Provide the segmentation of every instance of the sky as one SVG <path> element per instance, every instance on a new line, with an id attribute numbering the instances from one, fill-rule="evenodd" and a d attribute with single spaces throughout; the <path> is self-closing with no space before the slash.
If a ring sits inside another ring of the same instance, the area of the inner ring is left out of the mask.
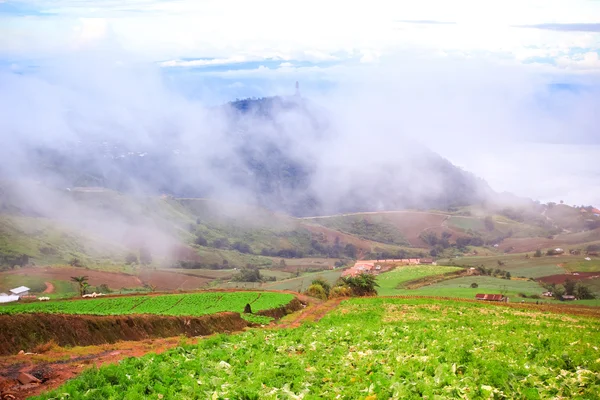
<path id="1" fill-rule="evenodd" d="M 393 142 L 394 135 L 412 135 L 454 163 L 486 179 L 494 189 L 546 201 L 600 205 L 600 169 L 596 165 L 600 150 L 597 110 L 600 102 L 600 0 L 485 0 L 445 0 L 348 2 L 340 0 L 291 2 L 278 0 L 235 1 L 231 0 L 0 0 L 0 73 L 60 77 L 63 84 L 70 85 L 73 72 L 87 71 L 92 78 L 100 77 L 101 65 L 144 65 L 157 70 L 168 86 L 195 102 L 212 105 L 238 98 L 292 93 L 295 80 L 300 82 L 302 94 L 326 106 L 360 110 L 382 130 L 378 140 Z M 12 97 L 4 88 L 5 100 Z"/>

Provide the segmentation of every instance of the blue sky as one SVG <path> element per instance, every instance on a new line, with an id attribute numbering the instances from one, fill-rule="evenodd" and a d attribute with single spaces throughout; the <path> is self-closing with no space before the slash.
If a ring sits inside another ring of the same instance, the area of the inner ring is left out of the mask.
<path id="1" fill-rule="evenodd" d="M 600 191 L 589 191 L 590 183 L 600 188 L 600 175 L 593 166 L 600 155 L 597 135 L 600 77 L 600 1 L 588 0 L 444 0 L 347 2 L 341 0 L 290 2 L 278 0 L 128 0 L 0 0 L 0 86 L 14 75 L 41 77 L 45 83 L 71 88 L 98 81 L 97 86 L 108 86 L 111 66 L 145 66 L 160 77 L 164 86 L 202 104 L 212 105 L 239 98 L 293 93 L 294 81 L 300 81 L 303 94 L 329 106 L 362 100 L 374 117 L 416 132 L 433 148 L 453 162 L 486 178 L 494 188 L 549 200 L 582 201 L 600 205 Z M 4 93 L 7 100 L 22 94 Z M 514 152 L 516 142 L 526 153 Z M 368 108 L 377 103 L 379 110 Z"/>

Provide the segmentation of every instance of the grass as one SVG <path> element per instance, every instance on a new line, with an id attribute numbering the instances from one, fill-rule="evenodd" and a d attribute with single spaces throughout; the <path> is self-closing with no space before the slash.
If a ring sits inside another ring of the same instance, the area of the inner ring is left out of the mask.
<path id="1" fill-rule="evenodd" d="M 541 295 L 543 288 L 536 282 L 525 280 L 509 280 L 484 276 L 468 276 L 439 282 L 432 285 L 412 290 L 398 290 L 394 293 L 398 295 L 432 296 L 455 297 L 473 299 L 477 293 L 499 294 L 502 293 L 509 297 L 511 301 L 521 301 L 517 294 L 522 293 L 529 295 Z M 476 283 L 479 287 L 475 288 L 470 287 L 472 283 Z M 537 301 L 532 299 L 525 299 L 528 301 Z"/>
<path id="2" fill-rule="evenodd" d="M 518 254 L 500 255 L 493 256 L 474 256 L 455 258 L 450 261 L 458 265 L 472 266 L 476 267 L 482 265 L 487 268 L 498 268 L 509 271 L 515 277 L 523 276 L 529 278 L 536 278 L 544 276 L 566 273 L 558 264 L 569 263 L 574 261 L 574 256 L 549 257 L 545 256 L 541 257 L 532 257 L 526 258 L 526 254 Z M 498 265 L 498 261 L 504 262 L 504 265 Z"/>
<path id="3" fill-rule="evenodd" d="M 409 244 L 403 236 L 401 231 L 395 226 L 387 221 L 385 215 L 354 215 L 340 216 L 325 218 L 317 218 L 312 220 L 324 226 L 354 235 L 363 239 L 393 245 L 405 246 Z"/>
<path id="4" fill-rule="evenodd" d="M 206 292 L 200 293 L 169 295 L 120 297 L 70 301 L 54 301 L 38 303 L 12 304 L 0 307 L 0 314 L 37 313 L 46 313 L 88 315 L 119 315 L 142 314 L 197 316 L 227 311 L 243 312 L 245 304 L 251 304 L 253 311 L 259 311 L 278 307 L 289 303 L 294 297 L 289 294 L 266 292 Z"/>
<path id="5" fill-rule="evenodd" d="M 403 266 L 382 274 L 377 277 L 377 283 L 379 284 L 378 293 L 381 296 L 391 296 L 400 294 L 398 287 L 406 282 L 429 276 L 441 275 L 450 272 L 458 271 L 462 269 L 458 267 L 439 266 L 427 265 L 417 265 L 415 266 Z"/>
<path id="6" fill-rule="evenodd" d="M 170 400 L 183 398 L 214 399 L 380 399 L 513 398 L 518 399 L 567 398 L 588 399 L 597 398 L 600 384 L 600 323 L 597 319 L 496 306 L 478 303 L 443 302 L 427 299 L 405 299 L 373 298 L 346 301 L 336 310 L 317 323 L 307 323 L 296 329 L 252 330 L 236 335 L 218 335 L 193 345 L 183 345 L 167 352 L 126 359 L 117 364 L 90 369 L 61 387 L 36 398 L 105 399 L 142 398 Z"/>

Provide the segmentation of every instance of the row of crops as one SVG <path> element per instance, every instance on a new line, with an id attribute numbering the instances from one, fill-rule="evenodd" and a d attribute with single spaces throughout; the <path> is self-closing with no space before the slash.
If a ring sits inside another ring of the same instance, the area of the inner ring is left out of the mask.
<path id="1" fill-rule="evenodd" d="M 427 299 L 370 298 L 348 300 L 317 323 L 305 324 L 297 329 L 253 330 L 235 335 L 220 335 L 166 352 L 123 360 L 119 364 L 89 370 L 52 392 L 42 395 L 39 399 L 211 399 L 450 399 L 559 399 L 563 398 L 598 399 L 600 391 L 600 323 L 598 319 L 473 303 Z"/>
<path id="2" fill-rule="evenodd" d="M 246 304 L 251 304 L 253 312 L 279 307 L 289 303 L 294 297 L 290 294 L 267 292 L 206 292 L 201 293 L 127 297 L 106 298 L 83 300 L 32 303 L 8 305 L 0 308 L 0 314 L 35 313 L 79 314 L 92 315 L 109 315 L 150 314 L 178 316 L 197 316 L 227 311 L 242 312 Z"/>

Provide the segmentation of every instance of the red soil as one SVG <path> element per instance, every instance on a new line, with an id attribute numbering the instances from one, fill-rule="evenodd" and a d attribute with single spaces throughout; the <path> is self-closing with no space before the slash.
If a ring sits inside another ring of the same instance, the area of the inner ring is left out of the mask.
<path id="1" fill-rule="evenodd" d="M 572 281 L 579 281 L 596 278 L 600 278 L 600 272 L 576 272 L 573 274 L 560 274 L 547 276 L 539 278 L 539 282 L 540 281 L 544 283 L 555 284 L 562 284 L 568 279 Z M 579 275 L 573 275 L 577 273 Z"/>

